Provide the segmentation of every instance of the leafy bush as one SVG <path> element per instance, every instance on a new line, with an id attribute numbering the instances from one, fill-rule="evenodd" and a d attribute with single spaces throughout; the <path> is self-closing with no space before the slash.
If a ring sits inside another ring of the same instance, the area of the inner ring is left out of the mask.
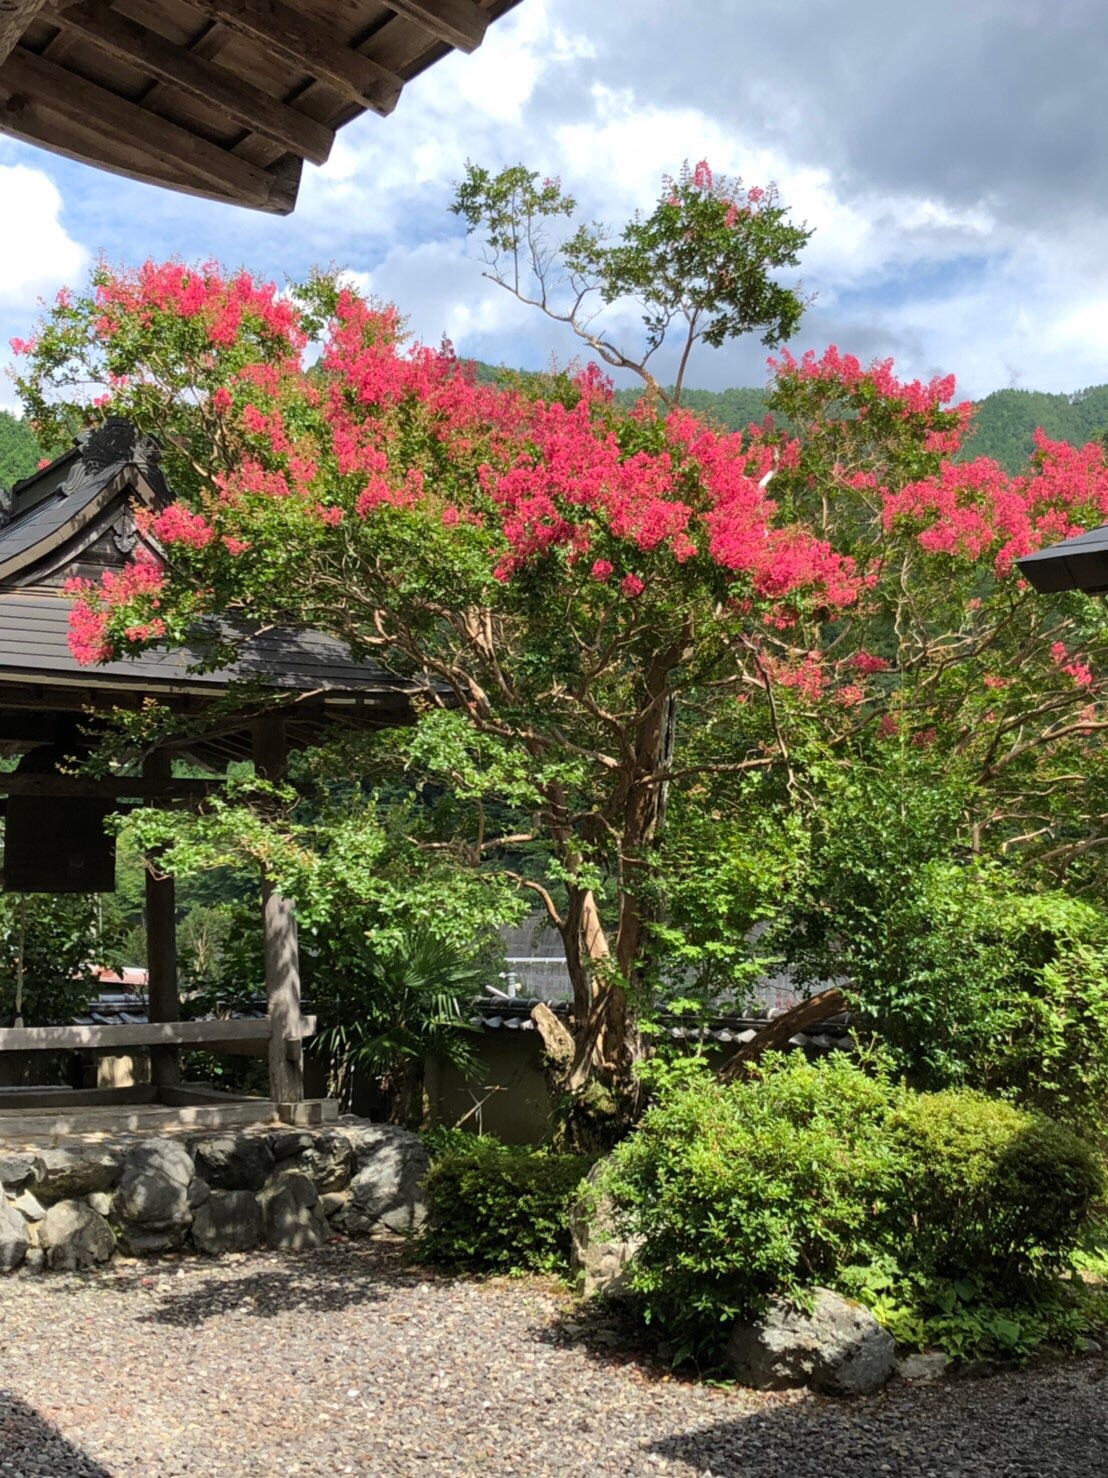
<path id="1" fill-rule="evenodd" d="M 423 1260 L 452 1269 L 501 1274 L 528 1270 L 550 1272 L 567 1268 L 570 1250 L 569 1205 L 591 1162 L 588 1158 L 504 1145 L 492 1139 L 472 1137 L 469 1146 L 448 1148 L 435 1159 L 427 1181 L 429 1216 L 422 1238 Z"/>
<path id="2" fill-rule="evenodd" d="M 1108 911 L 1057 889 L 1032 893 L 1008 865 L 961 859 L 960 830 L 969 800 L 965 780 L 941 758 L 922 753 L 905 759 L 894 750 L 881 769 L 837 781 L 816 819 L 803 883 L 784 914 L 780 932 L 787 954 L 804 981 L 848 977 L 857 1026 L 876 1033 L 912 1086 L 926 1092 L 965 1085 L 1085 1125 L 1099 1125 L 1108 1096 Z"/>
<path id="3" fill-rule="evenodd" d="M 1018 1346 L 1031 1324 L 1012 1332 L 1011 1306 L 1043 1301 L 1051 1273 L 1075 1247 L 1101 1189 L 1100 1173 L 1089 1149 L 1069 1131 L 1026 1111 L 964 1091 L 918 1096 L 880 1069 L 873 1073 L 841 1054 L 812 1065 L 798 1055 L 767 1059 L 758 1074 L 724 1087 L 687 1064 L 662 1087 L 635 1134 L 615 1151 L 604 1178 L 627 1232 L 645 1239 L 631 1278 L 644 1314 L 686 1353 L 712 1364 L 718 1359 L 734 1319 L 754 1316 L 775 1293 L 802 1301 L 812 1285 L 842 1284 L 899 1323 L 898 1338 L 924 1329 L 929 1318 L 969 1313 L 979 1320 L 978 1338 Z M 965 1318 L 947 1324 L 952 1342 L 968 1340 Z"/>
<path id="4" fill-rule="evenodd" d="M 902 1202 L 893 1218 L 893 1230 L 902 1248 L 910 1244 L 914 1265 L 944 1276 L 984 1275 L 1005 1285 L 1069 1255 L 1075 1247 L 1103 1188 L 1102 1174 L 1091 1150 L 1067 1128 L 1005 1103 L 964 1091 L 906 1097 L 888 1123 L 902 1169 Z"/>
<path id="5" fill-rule="evenodd" d="M 884 1075 L 870 1076 L 840 1054 L 814 1067 L 798 1056 L 767 1059 L 759 1076 L 725 1086 L 691 1070 L 645 1114 L 637 1132 L 616 1149 L 604 1182 L 633 1232 L 646 1238 L 633 1277 L 646 1316 L 689 1351 L 712 1358 L 734 1319 L 755 1314 L 772 1293 L 797 1294 L 811 1284 L 833 1280 L 837 1268 L 865 1258 L 875 1219 L 896 1182 L 898 1166 L 881 1128 L 901 1093 Z"/>
<path id="6" fill-rule="evenodd" d="M 1044 1342 L 1075 1349 L 1086 1336 L 1100 1334 L 1108 1323 L 1108 1297 L 1101 1290 L 1087 1286 L 1080 1278 L 1029 1277 L 1007 1290 L 999 1289 L 986 1278 L 966 1275 L 956 1278 L 942 1278 L 903 1270 L 892 1257 L 882 1257 L 870 1265 L 845 1268 L 837 1281 L 840 1290 L 866 1304 L 901 1347 L 912 1349 L 939 1348 L 954 1360 L 994 1357 L 1022 1361 Z"/>

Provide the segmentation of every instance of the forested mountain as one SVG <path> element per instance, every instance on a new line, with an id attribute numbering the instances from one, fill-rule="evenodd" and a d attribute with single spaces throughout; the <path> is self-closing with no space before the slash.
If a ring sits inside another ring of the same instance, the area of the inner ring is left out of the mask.
<path id="1" fill-rule="evenodd" d="M 973 434 L 962 452 L 962 459 L 983 456 L 993 458 L 1014 473 L 1024 466 L 1033 447 L 1034 432 L 1039 426 L 1052 438 L 1080 446 L 1108 431 L 1108 385 L 1099 385 L 1070 394 L 1056 394 L 1020 389 L 1006 389 L 993 392 L 978 403 Z M 685 390 L 682 404 L 732 429 L 741 429 L 766 415 L 764 392 L 755 388 L 733 388 L 722 391 Z M 478 362 L 478 378 L 491 382 L 508 372 Z M 632 406 L 642 392 L 634 387 L 617 391 L 617 400 Z"/>
<path id="2" fill-rule="evenodd" d="M 1055 394 L 1019 389 L 1007 389 L 994 392 L 980 402 L 975 420 L 975 432 L 963 455 L 992 457 L 1012 471 L 1018 470 L 1032 449 L 1034 431 L 1039 426 L 1052 438 L 1080 446 L 1108 430 L 1108 385 L 1099 385 L 1070 394 Z"/>
<path id="3" fill-rule="evenodd" d="M 9 412 L 0 410 L 0 487 L 9 488 L 16 482 L 34 472 L 43 454 L 36 437 L 27 424 Z"/>

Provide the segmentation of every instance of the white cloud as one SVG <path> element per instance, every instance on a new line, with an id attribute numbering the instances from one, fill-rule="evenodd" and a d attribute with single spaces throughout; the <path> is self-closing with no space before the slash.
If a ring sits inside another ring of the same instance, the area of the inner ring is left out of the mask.
<path id="1" fill-rule="evenodd" d="M 22 164 L 0 166 L 0 197 L 3 201 L 6 227 L 0 234 L 0 308 L 30 309 L 37 297 L 81 276 L 88 260 L 88 252 L 68 234 L 61 222 L 62 196 L 46 174 Z"/>

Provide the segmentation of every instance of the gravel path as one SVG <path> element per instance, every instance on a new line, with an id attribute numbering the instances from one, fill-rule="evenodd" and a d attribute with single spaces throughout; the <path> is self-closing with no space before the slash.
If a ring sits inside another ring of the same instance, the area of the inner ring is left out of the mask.
<path id="1" fill-rule="evenodd" d="M 479 1284 L 436 1277 L 406 1266 L 400 1248 L 379 1243 L 341 1246 L 303 1257 L 261 1254 L 208 1264 L 195 1259 L 124 1265 L 104 1273 L 0 1281 L 0 1474 L 55 1478 L 280 1478 L 355 1474 L 381 1478 L 617 1478 L 664 1473 L 686 1478 L 928 1478 L 1104 1478 L 1108 1473 L 1108 1379 L 1097 1361 L 1074 1362 L 983 1380 L 893 1387 L 878 1397 L 846 1404 L 801 1395 L 769 1396 L 680 1382 L 627 1348 L 614 1328 L 577 1311 L 565 1295 L 535 1279 Z"/>

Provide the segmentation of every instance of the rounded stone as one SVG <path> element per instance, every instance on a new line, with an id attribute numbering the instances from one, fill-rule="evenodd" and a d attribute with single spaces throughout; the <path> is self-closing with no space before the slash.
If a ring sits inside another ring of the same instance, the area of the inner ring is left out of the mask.
<path id="1" fill-rule="evenodd" d="M 733 1332 L 727 1350 L 727 1368 L 738 1382 L 758 1390 L 782 1390 L 806 1385 L 827 1395 L 851 1396 L 872 1393 L 886 1384 L 895 1371 L 895 1341 L 867 1309 L 827 1289 L 814 1289 L 812 1312 L 800 1310 L 781 1299 L 773 1299 L 764 1316 L 754 1324 L 737 1326 Z"/>

